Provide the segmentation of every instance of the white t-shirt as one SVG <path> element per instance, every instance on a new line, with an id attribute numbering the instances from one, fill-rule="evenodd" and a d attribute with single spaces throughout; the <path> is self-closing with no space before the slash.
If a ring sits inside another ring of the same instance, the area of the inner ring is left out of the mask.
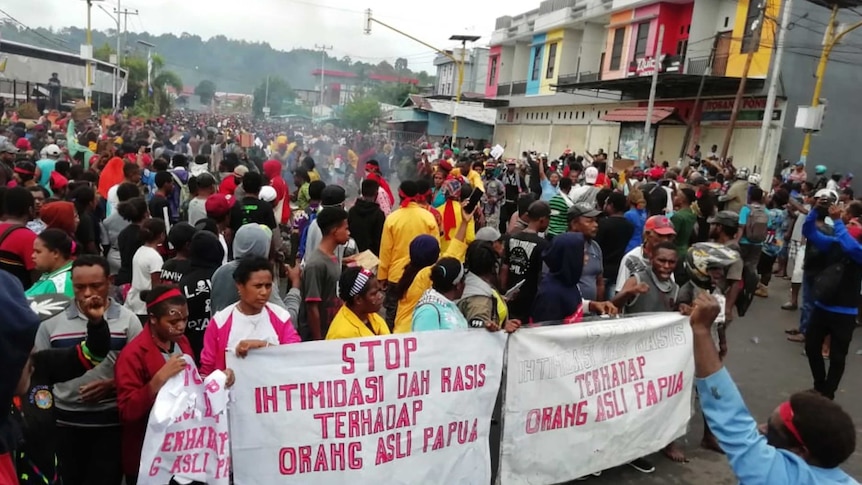
<path id="1" fill-rule="evenodd" d="M 272 345 L 278 345 L 279 341 L 278 337 L 269 318 L 268 310 L 264 309 L 256 315 L 246 315 L 242 313 L 234 307 L 232 314 L 232 326 L 231 326 L 227 349 L 233 352 L 241 340 L 262 340 L 267 342 Z"/>
<path id="2" fill-rule="evenodd" d="M 116 211 L 117 207 L 120 202 L 117 194 L 118 190 L 119 184 L 118 184 L 111 187 L 108 192 L 107 197 L 107 201 L 106 216 L 110 216 L 114 212 Z"/>
<path id="3" fill-rule="evenodd" d="M 160 254 L 153 248 L 146 246 L 141 246 L 136 252 L 133 258 L 132 265 L 132 278 L 131 287 L 124 306 L 138 315 L 147 315 L 146 304 L 141 300 L 140 295 L 141 291 L 152 289 L 152 284 L 151 273 L 160 272 L 164 262 Z"/>

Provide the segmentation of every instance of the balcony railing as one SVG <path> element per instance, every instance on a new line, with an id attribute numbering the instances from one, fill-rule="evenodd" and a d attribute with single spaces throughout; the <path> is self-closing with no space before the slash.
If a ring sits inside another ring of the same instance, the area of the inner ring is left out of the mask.
<path id="1" fill-rule="evenodd" d="M 526 93 L 527 81 L 519 81 L 511 83 L 511 90 L 510 95 L 514 96 L 521 95 L 525 95 Z"/>
<path id="2" fill-rule="evenodd" d="M 710 62 L 710 57 L 702 57 L 700 58 L 694 58 L 689 60 L 685 73 L 689 75 L 703 75 Z M 716 55 L 712 62 L 712 67 L 709 75 L 722 77 L 726 75 L 726 71 L 728 60 L 728 55 Z"/>

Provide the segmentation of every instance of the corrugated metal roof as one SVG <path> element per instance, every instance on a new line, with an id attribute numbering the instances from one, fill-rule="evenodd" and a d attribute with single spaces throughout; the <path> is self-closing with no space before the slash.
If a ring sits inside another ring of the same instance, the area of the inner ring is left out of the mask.
<path id="1" fill-rule="evenodd" d="M 646 121 L 647 111 L 647 107 L 632 107 L 628 108 L 620 108 L 609 112 L 605 115 L 601 117 L 602 120 L 616 122 L 640 122 L 642 123 Z M 651 123 L 656 124 L 661 122 L 674 115 L 676 109 L 671 107 L 655 107 L 652 112 Z"/>
<path id="2" fill-rule="evenodd" d="M 461 102 L 457 108 L 457 117 L 466 119 L 488 125 L 495 125 L 497 114 L 497 110 L 485 108 L 482 104 Z M 453 112 L 454 101 L 446 100 L 428 99 L 418 95 L 410 95 L 408 105 L 414 108 L 426 111 L 449 115 Z"/>

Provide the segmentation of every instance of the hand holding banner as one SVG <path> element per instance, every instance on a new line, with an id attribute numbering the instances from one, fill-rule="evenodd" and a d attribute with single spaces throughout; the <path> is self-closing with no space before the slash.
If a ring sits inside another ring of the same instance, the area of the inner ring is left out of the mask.
<path id="1" fill-rule="evenodd" d="M 660 313 L 606 321 L 520 330 L 509 337 L 501 461 L 501 481 L 503 485 L 561 483 L 617 466 L 659 450 L 684 433 L 691 414 L 691 399 L 694 371 L 691 330 L 687 318 L 673 313 Z"/>

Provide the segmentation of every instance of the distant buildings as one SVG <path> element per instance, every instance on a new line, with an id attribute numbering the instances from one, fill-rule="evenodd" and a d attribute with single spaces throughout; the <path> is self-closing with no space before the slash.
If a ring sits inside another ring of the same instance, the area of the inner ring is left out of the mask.
<path id="1" fill-rule="evenodd" d="M 488 68 L 489 48 L 473 48 L 464 53 L 465 60 L 462 93 L 485 93 L 485 81 Z M 457 63 L 450 58 L 439 53 L 433 62 L 437 69 L 434 95 L 455 97 L 457 93 L 458 73 Z M 457 59 L 461 56 L 461 49 L 447 51 Z"/>

